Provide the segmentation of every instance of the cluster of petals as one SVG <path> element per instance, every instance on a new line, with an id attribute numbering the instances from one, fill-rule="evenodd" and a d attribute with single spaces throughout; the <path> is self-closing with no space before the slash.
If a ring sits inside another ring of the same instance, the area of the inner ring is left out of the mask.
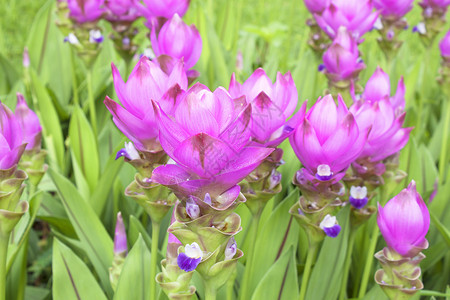
<path id="1" fill-rule="evenodd" d="M 373 3 L 376 9 L 378 9 L 383 17 L 390 19 L 398 19 L 402 17 L 408 13 L 413 7 L 414 0 L 374 0 Z"/>
<path id="2" fill-rule="evenodd" d="M 391 99 L 389 98 L 390 88 L 388 75 L 378 68 L 374 75 L 370 78 L 363 95 L 363 99 L 351 106 L 350 110 L 354 115 L 360 129 L 370 131 L 365 145 L 360 157 L 368 158 L 374 162 L 381 161 L 389 156 L 398 152 L 405 146 L 408 141 L 410 132 L 413 128 L 402 128 L 405 116 L 405 112 L 403 112 L 404 100 L 403 96 L 404 92 L 403 88 L 398 88 L 396 95 Z M 400 86 L 403 86 L 403 80 L 400 80 Z"/>
<path id="3" fill-rule="evenodd" d="M 428 209 L 421 196 L 416 190 L 416 185 L 413 180 L 407 188 L 403 190 L 396 196 L 387 202 L 385 206 L 378 205 L 378 213 L 377 222 L 381 232 L 389 248 L 406 257 L 413 257 L 422 249 L 427 248 L 428 244 L 425 238 L 429 228 L 430 222 L 430 217 Z"/>
<path id="4" fill-rule="evenodd" d="M 314 14 L 321 14 L 328 6 L 330 2 L 330 0 L 304 0 L 305 5 L 310 12 Z"/>
<path id="5" fill-rule="evenodd" d="M 25 99 L 23 95 L 17 92 L 17 103 L 15 111 L 15 115 L 20 125 L 22 132 L 23 142 L 27 144 L 26 150 L 39 149 L 41 146 L 42 132 L 42 128 L 39 119 L 34 111 L 29 108 Z"/>
<path id="6" fill-rule="evenodd" d="M 195 25 L 187 26 L 177 13 L 172 18 L 165 23 L 157 33 L 157 26 L 152 26 L 151 38 L 152 48 L 156 56 L 165 55 L 175 58 L 184 60 L 186 70 L 190 69 L 196 64 L 200 57 L 202 49 L 202 39 Z"/>
<path id="7" fill-rule="evenodd" d="M 158 139 L 159 132 L 154 108 L 152 104 L 152 100 L 158 102 L 167 113 L 171 114 L 183 91 L 187 89 L 188 83 L 187 78 L 182 61 L 175 61 L 166 57 L 161 60 L 156 60 L 150 61 L 145 55 L 139 61 L 131 73 L 127 82 L 124 82 L 118 70 L 113 63 L 112 67 L 113 79 L 116 92 L 122 106 L 112 100 L 107 96 L 105 100 L 105 104 L 113 116 L 113 120 L 117 127 L 134 143 L 138 150 L 151 152 L 162 150 Z"/>
<path id="8" fill-rule="evenodd" d="M 161 17 L 169 19 L 176 14 L 182 17 L 188 9 L 191 0 L 143 0 L 145 7 L 145 14 L 146 18 L 156 18 Z"/>
<path id="9" fill-rule="evenodd" d="M 319 98 L 312 108 L 306 113 L 290 139 L 291 144 L 297 156 L 305 168 L 320 178 L 339 180 L 344 176 L 345 171 L 356 158 L 360 155 L 366 141 L 367 133 L 365 130 L 359 129 L 354 117 L 347 108 L 342 98 L 338 95 L 338 106 L 330 94 L 322 98 Z"/>
<path id="10" fill-rule="evenodd" d="M 293 133 L 293 130 L 297 125 L 306 107 L 302 107 L 299 112 L 288 121 L 286 121 L 295 111 L 298 101 L 298 93 L 294 82 L 290 73 L 283 75 L 278 72 L 275 84 L 272 82 L 263 69 L 259 68 L 242 84 L 237 81 L 234 74 L 231 79 L 229 90 L 230 95 L 236 99 L 241 97 L 243 102 L 252 106 L 252 117 L 251 137 L 254 145 L 271 146 L 276 146 Z"/>
<path id="11" fill-rule="evenodd" d="M 156 168 L 153 172 L 152 180 L 176 190 L 179 194 L 186 195 L 204 196 L 207 191 L 213 199 L 233 187 L 256 168 L 273 150 L 267 148 L 247 146 L 251 137 L 251 105 L 247 105 L 243 110 L 238 99 L 233 99 L 227 91 L 221 87 L 212 92 L 204 85 L 197 83 L 184 94 L 173 112 L 172 117 L 166 113 L 162 106 L 154 102 L 155 110 L 157 114 L 160 132 L 159 139 L 162 147 L 167 154 L 177 164 L 169 164 Z"/>
<path id="12" fill-rule="evenodd" d="M 10 109 L 2 103 L 0 103 L 0 170 L 8 169 L 12 167 L 18 163 L 25 149 L 26 145 L 23 140 L 23 134 L 22 129 L 20 123 L 18 119 Z"/>
<path id="13" fill-rule="evenodd" d="M 105 18 L 109 21 L 114 22 L 132 22 L 141 16 L 144 9 L 143 5 L 141 4 L 139 0 L 105 0 L 106 14 Z"/>
<path id="14" fill-rule="evenodd" d="M 67 0 L 69 11 L 69 17 L 76 22 L 80 24 L 90 22 L 94 22 L 101 18 L 105 12 L 105 0 Z"/>
<path id="15" fill-rule="evenodd" d="M 315 18 L 317 23 L 328 36 L 333 39 L 337 36 L 338 30 L 341 26 L 346 27 L 349 32 L 357 39 L 361 38 L 364 34 L 372 28 L 378 17 L 379 13 L 372 10 L 374 9 L 373 5 L 371 0 L 331 0 L 327 8 L 320 14 L 315 14 Z"/>
<path id="16" fill-rule="evenodd" d="M 345 27 L 340 27 L 337 35 L 332 44 L 323 55 L 323 61 L 325 68 L 325 73 L 330 80 L 335 81 L 348 80 L 357 77 L 360 71 L 364 69 L 365 65 L 360 58 L 357 43 Z"/>
<path id="17" fill-rule="evenodd" d="M 442 57 L 447 58 L 445 59 L 450 59 L 450 29 L 449 29 L 443 39 L 440 41 L 439 46 Z"/>

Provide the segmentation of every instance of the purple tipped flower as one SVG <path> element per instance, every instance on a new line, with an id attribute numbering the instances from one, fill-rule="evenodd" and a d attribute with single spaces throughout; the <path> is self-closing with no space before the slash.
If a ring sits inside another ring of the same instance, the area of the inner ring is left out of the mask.
<path id="1" fill-rule="evenodd" d="M 194 195 L 194 191 L 199 191 L 210 185 L 210 189 L 204 189 L 214 198 L 235 185 L 256 168 L 273 150 L 260 147 L 245 147 L 250 140 L 251 112 L 251 106 L 247 106 L 244 110 L 235 107 L 235 102 L 224 88 L 220 87 L 213 92 L 198 82 L 183 96 L 174 112 L 174 119 L 169 118 L 163 109 L 158 109 L 160 132 L 159 138 L 164 151 L 178 164 L 161 166 L 154 170 L 152 179 L 161 184 L 171 186 L 188 195 Z M 204 191 L 200 197 L 204 198 Z"/>
<path id="2" fill-rule="evenodd" d="M 89 42 L 92 43 L 96 43 L 98 44 L 103 42 L 103 36 L 100 30 L 90 30 L 89 33 Z"/>
<path id="3" fill-rule="evenodd" d="M 308 10 L 313 14 L 321 14 L 328 6 L 330 2 L 330 0 L 304 0 L 304 3 Z"/>
<path id="4" fill-rule="evenodd" d="M 22 130 L 23 138 L 23 142 L 27 143 L 26 150 L 38 149 L 41 147 L 42 131 L 39 119 L 35 113 L 29 108 L 23 95 L 17 92 L 17 103 L 15 111 L 15 115 L 19 123 Z"/>
<path id="5" fill-rule="evenodd" d="M 120 211 L 117 215 L 114 240 L 114 252 L 115 254 L 119 254 L 127 252 L 127 240 L 125 228 L 122 217 L 121 213 Z"/>
<path id="6" fill-rule="evenodd" d="M 23 139 L 23 135 L 20 123 L 17 118 L 9 108 L 2 103 L 0 103 L 0 170 L 8 169 L 12 167 L 18 163 L 25 149 L 26 144 L 24 144 Z"/>
<path id="7" fill-rule="evenodd" d="M 306 106 L 302 107 L 297 115 L 293 116 L 289 121 L 286 121 L 294 112 L 298 102 L 298 93 L 294 82 L 289 71 L 285 76 L 278 72 L 276 83 L 272 82 L 263 69 L 259 68 L 242 84 L 236 81 L 234 73 L 231 79 L 229 90 L 230 94 L 233 98 L 238 98 L 245 96 L 246 102 L 251 104 L 252 108 L 252 139 L 255 145 L 270 146 L 275 147 L 294 132 L 292 129 L 296 127 L 299 121 L 303 116 Z"/>
<path id="8" fill-rule="evenodd" d="M 323 55 L 323 60 L 325 68 L 325 74 L 331 81 L 335 82 L 345 80 L 350 80 L 356 78 L 361 70 L 365 68 L 364 61 L 360 60 L 358 47 L 356 41 L 344 27 L 340 27 L 337 35 L 332 44 Z"/>
<path id="9" fill-rule="evenodd" d="M 184 270 L 186 272 L 190 272 L 196 269 L 196 268 L 201 261 L 202 257 L 203 257 L 203 253 L 199 246 L 196 242 L 191 243 L 193 244 L 187 244 L 185 247 L 185 252 L 183 252 L 179 253 L 177 259 L 177 263 L 180 269 Z"/>
<path id="10" fill-rule="evenodd" d="M 197 62 L 200 57 L 202 49 L 202 40 L 197 28 L 193 25 L 189 26 L 185 24 L 178 14 L 175 14 L 171 19 L 164 24 L 158 34 L 155 26 L 152 27 L 151 40 L 153 50 L 156 56 L 165 55 L 175 58 L 184 60 L 186 70 L 192 68 Z"/>
<path id="11" fill-rule="evenodd" d="M 379 13 L 373 11 L 373 6 L 371 0 L 331 0 L 331 4 L 323 11 L 321 15 L 315 14 L 316 21 L 323 31 L 333 39 L 337 36 L 338 30 L 342 25 L 344 27 L 357 39 L 361 38 L 366 32 L 370 30 L 377 19 Z"/>
<path id="12" fill-rule="evenodd" d="M 446 59 L 450 59 L 450 29 L 449 29 L 443 39 L 440 41 L 439 46 L 441 53 L 442 57 Z"/>
<path id="13" fill-rule="evenodd" d="M 381 15 L 386 18 L 391 19 L 399 19 L 406 15 L 413 7 L 414 0 L 374 0 L 373 3 L 375 7 L 379 10 Z"/>
<path id="14" fill-rule="evenodd" d="M 290 139 L 291 144 L 297 156 L 304 166 L 310 173 L 315 174 L 319 180 L 328 180 L 332 178 L 339 180 L 344 174 L 344 172 L 350 165 L 360 154 L 366 141 L 367 132 L 359 129 L 357 124 L 353 116 L 348 110 L 342 98 L 338 96 L 338 105 L 336 105 L 332 96 L 328 95 L 318 99 L 315 105 L 308 111 Z"/>
<path id="15" fill-rule="evenodd" d="M 144 4 L 146 5 L 146 17 L 150 18 L 151 17 L 163 17 L 169 19 L 176 14 L 182 17 L 186 12 L 189 6 L 190 0 L 144 0 Z"/>
<path id="16" fill-rule="evenodd" d="M 105 0 L 67 0 L 69 11 L 70 9 L 69 17 L 76 22 L 80 24 L 90 22 L 94 22 L 100 19 L 104 12 L 105 12 L 104 5 Z"/>
<path id="17" fill-rule="evenodd" d="M 341 228 L 337 221 L 336 217 L 331 215 L 327 214 L 321 222 L 319 226 L 325 233 L 328 237 L 334 238 L 338 236 L 341 230 Z"/>
<path id="18" fill-rule="evenodd" d="M 187 78 L 182 62 L 178 61 L 168 74 L 155 62 L 150 60 L 146 57 L 142 57 L 133 70 L 126 84 L 122 79 L 118 70 L 113 63 L 112 68 L 115 89 L 122 106 L 107 97 L 104 102 L 107 107 L 113 116 L 113 120 L 116 125 L 135 145 L 139 150 L 146 151 L 162 151 L 158 138 L 159 131 L 151 100 L 158 102 L 165 111 L 170 114 L 173 110 L 179 97 L 187 87 Z"/>
<path id="19" fill-rule="evenodd" d="M 121 157 L 125 157 L 126 159 L 131 160 L 140 159 L 140 157 L 139 153 L 134 146 L 132 142 L 125 142 L 125 148 L 123 148 L 117 152 L 116 156 L 116 160 Z"/>
<path id="20" fill-rule="evenodd" d="M 383 207 L 378 204 L 378 213 L 377 222 L 381 232 L 389 248 L 406 257 L 414 257 L 420 250 L 428 247 L 428 243 L 425 237 L 428 231 L 430 223 L 430 215 L 427 207 L 420 195 L 416 190 L 416 186 L 413 180 L 407 188 L 401 191 L 398 195 L 393 198 Z"/>
<path id="21" fill-rule="evenodd" d="M 361 187 L 357 186 L 359 187 L 352 186 L 350 190 L 350 194 L 349 201 L 351 205 L 357 209 L 361 209 L 362 208 L 367 204 L 368 200 L 367 193 L 367 189 L 365 186 Z"/>

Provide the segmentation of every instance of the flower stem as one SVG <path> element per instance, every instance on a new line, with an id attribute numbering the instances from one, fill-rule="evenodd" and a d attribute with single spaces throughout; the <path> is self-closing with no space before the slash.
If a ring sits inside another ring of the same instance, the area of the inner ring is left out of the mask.
<path id="1" fill-rule="evenodd" d="M 204 281 L 205 295 L 205 300 L 214 300 L 216 299 L 216 295 L 217 291 L 215 287 L 207 282 L 208 281 Z"/>
<path id="2" fill-rule="evenodd" d="M 440 155 L 439 162 L 439 176 L 441 185 L 444 183 L 447 157 L 448 151 L 449 130 L 450 124 L 450 101 L 447 101 L 446 104 L 445 118 L 444 127 L 444 131 L 442 136 L 443 138 Z"/>
<path id="3" fill-rule="evenodd" d="M 155 300 L 157 298 L 156 287 L 156 278 L 158 250 L 158 245 L 160 228 L 160 224 L 152 221 L 152 236 L 151 257 L 151 264 L 150 285 L 151 299 Z"/>
<path id="4" fill-rule="evenodd" d="M 73 97 L 73 101 L 75 106 L 79 106 L 78 84 L 77 81 L 75 69 L 75 58 L 74 60 L 75 54 L 73 49 L 70 53 L 72 65 L 71 71 L 72 79 Z"/>
<path id="5" fill-rule="evenodd" d="M 6 277 L 7 273 L 6 270 L 7 254 L 9 241 L 10 233 L 8 233 L 4 235 L 0 233 L 0 300 L 5 300 L 6 298 Z"/>
<path id="6" fill-rule="evenodd" d="M 87 74 L 87 78 L 88 100 L 90 115 L 91 123 L 92 127 L 95 137 L 97 137 L 97 132 L 98 134 L 97 127 L 96 112 L 95 105 L 95 101 L 93 93 L 92 80 L 92 69 L 88 68 Z"/>
<path id="7" fill-rule="evenodd" d="M 356 230 L 352 229 L 350 233 L 348 246 L 347 250 L 347 254 L 344 265 L 343 274 L 343 279 L 340 292 L 339 300 L 342 300 L 346 298 L 346 293 L 349 274 L 350 267 L 352 258 L 353 247 L 355 239 L 356 234 Z"/>
<path id="8" fill-rule="evenodd" d="M 304 300 L 306 295 L 307 288 L 310 275 L 312 269 L 312 265 L 317 253 L 318 249 L 319 243 L 315 241 L 310 241 L 309 249 L 306 262 L 305 267 L 303 274 L 300 292 L 299 300 Z"/>
<path id="9" fill-rule="evenodd" d="M 252 263 L 254 255 L 256 240 L 259 224 L 261 214 L 263 210 L 259 210 L 253 217 L 252 220 L 251 229 L 249 238 L 249 242 L 248 255 L 246 260 L 246 264 L 243 279 L 241 290 L 241 295 L 240 299 L 245 300 L 251 297 L 247 297 L 252 271 Z"/>
<path id="10" fill-rule="evenodd" d="M 362 299 L 364 298 L 368 283 L 370 272 L 372 268 L 373 257 L 378 239 L 379 231 L 378 226 L 375 224 L 373 228 L 373 231 L 371 235 L 371 243 L 369 244 L 369 248 L 367 252 L 367 255 L 363 274 L 358 298 Z"/>

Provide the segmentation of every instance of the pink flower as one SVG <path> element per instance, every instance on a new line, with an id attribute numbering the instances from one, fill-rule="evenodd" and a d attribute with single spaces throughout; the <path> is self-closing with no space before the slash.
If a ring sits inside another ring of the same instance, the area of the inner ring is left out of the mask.
<path id="1" fill-rule="evenodd" d="M 114 240 L 114 253 L 118 254 L 127 252 L 127 238 L 122 216 L 120 211 L 117 215 L 115 231 Z"/>
<path id="2" fill-rule="evenodd" d="M 214 198 L 233 187 L 256 168 L 262 160 L 268 156 L 273 150 L 260 147 L 245 147 L 250 138 L 251 114 L 251 106 L 247 106 L 244 110 L 235 107 L 235 102 L 225 89 L 220 87 L 213 92 L 198 82 L 186 92 L 175 110 L 173 120 L 162 109 L 158 109 L 161 145 L 165 151 L 177 164 L 157 167 L 153 172 L 152 180 L 164 185 L 169 186 L 183 194 L 204 197 L 206 191 Z"/>
<path id="3" fill-rule="evenodd" d="M 178 99 L 187 87 L 187 79 L 183 64 L 180 60 L 169 70 L 162 65 L 158 65 L 158 61 L 150 61 L 147 57 L 142 57 L 137 64 L 130 75 L 128 81 L 124 82 L 114 64 L 112 65 L 112 69 L 115 89 L 122 106 L 107 97 L 104 102 L 107 107 L 113 116 L 113 120 L 118 128 L 133 142 L 140 151 L 157 151 L 162 150 L 158 140 L 158 136 L 159 132 L 156 117 L 153 109 L 152 100 L 158 102 L 165 111 L 170 114 L 173 111 Z"/>
<path id="4" fill-rule="evenodd" d="M 0 103 L 0 170 L 9 169 L 14 166 L 18 163 L 25 149 L 26 145 L 23 141 L 23 135 L 21 127 L 19 122 L 16 117 L 10 109 L 2 103 Z"/>
<path id="5" fill-rule="evenodd" d="M 144 8 L 138 0 L 105 0 L 105 4 L 107 9 L 107 14 L 105 18 L 111 22 L 132 22 L 141 16 Z"/>
<path id="6" fill-rule="evenodd" d="M 330 180 L 332 177 L 341 179 L 344 174 L 344 172 L 356 158 L 360 155 L 366 141 L 367 132 L 359 129 L 354 117 L 348 110 L 342 98 L 338 96 L 338 105 L 336 105 L 332 96 L 328 95 L 322 98 L 319 98 L 312 108 L 308 111 L 290 139 L 291 144 L 297 156 L 302 163 L 304 167 L 321 180 Z"/>
<path id="7" fill-rule="evenodd" d="M 305 5 L 310 12 L 314 14 L 315 13 L 319 14 L 322 13 L 329 4 L 330 0 L 304 0 Z"/>
<path id="8" fill-rule="evenodd" d="M 17 103 L 15 111 L 15 115 L 21 127 L 23 135 L 23 142 L 27 143 L 26 150 L 39 149 L 41 146 L 42 133 L 42 129 L 38 118 L 36 114 L 28 107 L 26 102 L 22 94 L 17 93 Z"/>
<path id="9" fill-rule="evenodd" d="M 163 17 L 167 19 L 171 18 L 176 14 L 182 17 L 186 12 L 189 6 L 190 0 L 144 0 L 145 5 L 147 10 L 146 14 L 148 18 L 153 17 Z"/>
<path id="10" fill-rule="evenodd" d="M 67 0 L 68 4 L 69 11 L 69 17 L 78 23 L 94 22 L 101 18 L 101 17 L 105 11 L 104 8 L 104 4 L 105 0 Z"/>
<path id="11" fill-rule="evenodd" d="M 156 56 L 165 55 L 171 56 L 171 57 L 184 60 L 186 70 L 192 68 L 197 62 L 200 57 L 202 49 L 202 40 L 198 31 L 194 25 L 189 26 L 184 23 L 177 13 L 169 21 L 164 24 L 158 34 L 157 33 L 155 26 L 152 27 L 151 40 L 153 50 Z"/>
<path id="12" fill-rule="evenodd" d="M 252 140 L 257 144 L 267 146 L 276 146 L 293 133 L 293 129 L 297 126 L 299 120 L 302 116 L 301 113 L 306 109 L 306 105 L 301 109 L 299 114 L 286 121 L 294 112 L 298 102 L 298 93 L 290 72 L 285 75 L 278 73 L 276 83 L 272 82 L 263 69 L 259 68 L 242 84 L 236 81 L 234 73 L 231 79 L 229 90 L 230 94 L 233 98 L 237 98 L 245 96 L 246 102 L 252 104 Z"/>
<path id="13" fill-rule="evenodd" d="M 370 30 L 378 17 L 378 12 L 373 12 L 373 6 L 370 0 L 331 0 L 331 4 L 323 11 L 321 15 L 315 14 L 316 21 L 323 31 L 333 39 L 336 37 L 339 27 L 344 26 L 357 39 L 361 38 L 366 32 Z"/>
<path id="14" fill-rule="evenodd" d="M 419 193 L 416 190 L 416 186 L 413 180 L 409 185 L 407 189 L 402 190 L 398 195 L 393 198 L 383 207 L 378 204 L 378 213 L 377 222 L 381 232 L 389 248 L 406 257 L 412 257 L 418 254 L 420 250 L 428 247 L 428 243 L 425 237 L 428 231 L 430 223 L 430 217 L 428 209 Z"/>
<path id="15" fill-rule="evenodd" d="M 440 41 L 439 46 L 441 53 L 442 57 L 450 59 L 450 30 L 448 30 L 446 34 L 442 40 Z"/>
<path id="16" fill-rule="evenodd" d="M 413 8 L 413 6 L 414 0 L 374 0 L 374 6 L 379 10 L 381 15 L 388 18 L 400 19 L 401 18 Z"/>
<path id="17" fill-rule="evenodd" d="M 348 80 L 356 78 L 361 70 L 365 69 L 365 65 L 360 58 L 356 41 L 344 27 L 340 27 L 337 35 L 332 44 L 323 55 L 323 60 L 326 71 L 325 72 L 326 75 L 330 80 L 335 82 L 343 80 Z"/>

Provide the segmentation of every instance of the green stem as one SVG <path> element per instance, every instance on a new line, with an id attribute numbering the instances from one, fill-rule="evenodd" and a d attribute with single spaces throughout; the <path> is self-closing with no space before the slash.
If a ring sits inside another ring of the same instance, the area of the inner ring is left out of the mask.
<path id="1" fill-rule="evenodd" d="M 446 165 L 448 150 L 449 131 L 450 123 L 450 101 L 447 101 L 446 104 L 445 120 L 444 125 L 444 131 L 442 136 L 443 138 L 440 155 L 439 162 L 439 175 L 441 186 L 444 182 L 445 176 Z"/>
<path id="2" fill-rule="evenodd" d="M 71 71 L 72 75 L 72 79 L 73 97 L 73 101 L 75 105 L 75 106 L 79 106 L 78 84 L 77 81 L 75 69 L 75 54 L 73 49 L 70 53 L 72 65 Z"/>
<path id="3" fill-rule="evenodd" d="M 234 285 L 237 274 L 237 270 L 236 269 L 230 277 L 227 284 L 226 293 L 226 299 L 229 300 L 233 300 L 235 299 L 234 290 Z"/>
<path id="4" fill-rule="evenodd" d="M 339 300 L 341 300 L 345 299 L 347 295 L 346 290 L 347 292 L 347 286 L 350 268 L 352 257 L 353 248 L 356 234 L 356 230 L 352 229 L 350 233 L 348 246 L 347 251 L 347 255 L 345 259 L 344 267 L 343 272 L 343 279 L 340 292 Z"/>
<path id="5" fill-rule="evenodd" d="M 306 295 L 307 288 L 310 275 L 312 269 L 312 265 L 319 247 L 319 243 L 315 241 L 310 241 L 309 249 L 306 262 L 305 267 L 303 274 L 300 292 L 299 300 L 304 300 Z"/>
<path id="6" fill-rule="evenodd" d="M 205 295 L 205 300 L 214 300 L 216 299 L 216 295 L 217 291 L 215 287 L 207 282 L 208 281 L 204 281 Z"/>
<path id="7" fill-rule="evenodd" d="M 373 228 L 373 231 L 371 235 L 371 243 L 369 244 L 369 248 L 367 252 L 367 255 L 363 274 L 358 298 L 363 299 L 363 296 L 364 298 L 367 287 L 370 273 L 371 273 L 373 258 L 378 238 L 379 232 L 378 226 L 375 224 Z"/>
<path id="8" fill-rule="evenodd" d="M 5 300 L 6 298 L 6 274 L 7 276 L 6 268 L 7 256 L 8 248 L 10 233 L 8 233 L 4 235 L 0 233 L 0 300 Z"/>
<path id="9" fill-rule="evenodd" d="M 152 236 L 151 257 L 151 264 L 150 285 L 151 299 L 155 300 L 157 299 L 156 286 L 156 282 L 155 278 L 156 278 L 157 267 L 158 249 L 158 245 L 160 229 L 160 224 L 152 221 Z"/>
<path id="10" fill-rule="evenodd" d="M 249 242 L 248 255 L 246 261 L 246 266 L 245 268 L 241 290 L 241 300 L 245 300 L 251 297 L 247 297 L 252 271 L 252 264 L 254 255 L 256 240 L 259 225 L 260 217 L 262 212 L 261 210 L 253 216 L 251 230 L 249 238 Z"/>
<path id="11" fill-rule="evenodd" d="M 87 78 L 88 100 L 90 115 L 91 123 L 95 137 L 97 137 L 97 132 L 98 134 L 97 127 L 96 113 L 95 106 L 95 101 L 93 93 L 92 80 L 92 69 L 88 68 L 87 74 Z"/>

